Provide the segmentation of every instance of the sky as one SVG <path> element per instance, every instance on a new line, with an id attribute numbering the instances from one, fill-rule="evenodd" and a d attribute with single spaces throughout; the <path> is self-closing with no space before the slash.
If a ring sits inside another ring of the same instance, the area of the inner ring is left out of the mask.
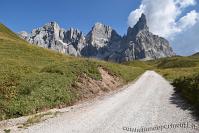
<path id="1" fill-rule="evenodd" d="M 16 32 L 25 31 L 31 32 L 32 29 L 43 26 L 45 24 L 52 21 L 56 21 L 62 28 L 67 29 L 71 27 L 77 28 L 82 31 L 86 34 L 90 31 L 92 26 L 97 22 L 101 22 L 112 27 L 121 35 L 126 34 L 128 26 L 133 27 L 139 18 L 142 12 L 147 16 L 147 21 L 150 31 L 169 40 L 171 45 L 176 53 L 180 55 L 189 55 L 195 52 L 199 51 L 199 0 L 16 0 L 0 0 L 0 22 L 4 24 L 11 29 Z"/>
<path id="2" fill-rule="evenodd" d="M 34 28 L 41 26 L 51 21 L 55 21 L 62 27 L 66 29 L 72 27 L 77 28 L 85 33 L 89 32 L 92 26 L 97 22 L 101 22 L 105 24 L 109 25 L 115 29 L 121 34 L 125 33 L 128 26 L 127 22 L 129 13 L 134 9 L 135 9 L 139 6 L 140 2 L 139 0 L 131 1 L 133 0 L 0 0 L 0 21 L 16 32 L 24 30 L 26 31 L 30 31 Z"/>

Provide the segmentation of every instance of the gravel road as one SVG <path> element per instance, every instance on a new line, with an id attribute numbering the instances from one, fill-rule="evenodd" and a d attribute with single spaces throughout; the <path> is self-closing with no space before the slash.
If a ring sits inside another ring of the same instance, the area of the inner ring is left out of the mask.
<path id="1" fill-rule="evenodd" d="M 134 83 L 130 85 L 125 89 L 119 92 L 114 94 L 95 101 L 80 108 L 74 108 L 69 111 L 62 114 L 61 115 L 38 124 L 32 126 L 25 130 L 20 132 L 37 133 L 120 133 L 137 132 L 141 132 L 145 130 L 145 132 L 154 133 L 199 133 L 198 126 L 199 122 L 191 115 L 191 111 L 186 108 L 181 100 L 174 94 L 173 87 L 162 77 L 153 71 L 147 71 Z"/>

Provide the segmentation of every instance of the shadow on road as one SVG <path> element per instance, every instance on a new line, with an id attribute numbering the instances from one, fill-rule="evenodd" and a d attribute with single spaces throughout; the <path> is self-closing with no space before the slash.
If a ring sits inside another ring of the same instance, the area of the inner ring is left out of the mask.
<path id="1" fill-rule="evenodd" d="M 175 106 L 184 110 L 188 110 L 192 113 L 191 114 L 196 121 L 199 121 L 199 114 L 197 110 L 185 100 L 178 94 L 180 93 L 174 92 L 170 98 L 170 101 L 171 103 L 177 105 Z"/>

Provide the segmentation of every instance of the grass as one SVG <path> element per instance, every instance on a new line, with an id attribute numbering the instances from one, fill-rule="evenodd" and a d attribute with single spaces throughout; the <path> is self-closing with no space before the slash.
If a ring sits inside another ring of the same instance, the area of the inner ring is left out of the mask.
<path id="1" fill-rule="evenodd" d="M 185 76 L 191 76 L 191 75 L 199 73 L 199 56 L 193 56 L 185 57 L 175 56 L 177 57 L 172 57 L 157 59 L 159 60 L 141 61 L 135 61 L 123 63 L 126 65 L 136 67 L 140 67 L 146 70 L 154 70 L 164 76 L 167 80 L 172 81 L 178 78 Z"/>
<path id="2" fill-rule="evenodd" d="M 162 75 L 164 77 L 168 80 L 172 82 L 174 80 L 178 78 L 184 77 L 191 76 L 195 74 L 199 73 L 199 67 L 195 67 L 191 68 L 177 68 L 161 69 L 156 69 L 155 71 Z"/>
<path id="3" fill-rule="evenodd" d="M 165 58 L 158 60 L 152 63 L 156 64 L 154 66 L 156 71 L 161 74 L 167 79 L 171 81 L 172 81 L 178 78 L 183 77 L 190 76 L 198 73 L 199 71 L 199 57 L 195 57 L 192 56 L 188 57 L 177 57 Z"/>
<path id="4" fill-rule="evenodd" d="M 48 112 L 46 113 L 45 113 L 34 115 L 28 118 L 26 122 L 21 126 L 17 127 L 20 128 L 26 128 L 32 125 L 40 122 L 45 120 L 46 118 L 44 117 L 50 116 L 51 118 L 55 116 L 56 116 L 57 113 L 55 112 L 56 113 Z"/>
<path id="5" fill-rule="evenodd" d="M 60 105 L 68 106 L 73 104 L 80 97 L 77 91 L 73 87 L 73 85 L 76 81 L 79 75 L 83 74 L 83 73 L 94 79 L 99 80 L 102 78 L 98 70 L 99 67 L 102 67 L 106 69 L 111 73 L 121 78 L 124 82 L 124 83 L 132 81 L 145 71 L 145 70 L 139 67 L 135 67 L 100 61 L 93 59 L 87 59 L 70 56 L 68 56 L 49 50 L 35 46 L 29 44 L 20 38 L 10 30 L 4 26 L 5 25 L 0 24 L 0 91 L 0 120 L 18 117 L 33 114 L 39 112 L 43 110 L 50 109 L 56 107 Z"/>
<path id="6" fill-rule="evenodd" d="M 135 67 L 139 67 L 146 70 L 150 70 L 154 68 L 152 64 L 152 63 L 144 61 L 140 61 L 136 60 L 135 61 L 125 62 L 122 64 Z"/>
<path id="7" fill-rule="evenodd" d="M 4 129 L 4 133 L 10 133 L 12 131 L 9 129 Z"/>

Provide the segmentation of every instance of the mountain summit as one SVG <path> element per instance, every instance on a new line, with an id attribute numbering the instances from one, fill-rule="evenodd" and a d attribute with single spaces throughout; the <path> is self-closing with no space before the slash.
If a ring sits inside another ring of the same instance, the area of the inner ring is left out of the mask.
<path id="1" fill-rule="evenodd" d="M 139 59 L 155 59 L 163 57 L 169 57 L 175 55 L 167 40 L 161 37 L 152 34 L 149 30 L 147 23 L 146 17 L 143 13 L 133 28 L 129 27 L 126 36 L 121 36 L 113 29 L 109 26 L 105 25 L 101 23 L 96 23 L 92 28 L 90 32 L 85 36 L 84 36 L 82 32 L 77 29 L 70 28 L 69 30 L 65 30 L 59 27 L 59 25 L 55 22 L 51 22 L 47 24 L 42 27 L 35 29 L 30 33 L 24 32 L 24 31 L 19 33 L 19 36 L 27 41 L 32 44 L 38 45 L 38 46 L 55 50 L 59 52 L 76 56 L 92 57 L 100 59 L 113 61 L 118 62 L 129 61 Z"/>
<path id="2" fill-rule="evenodd" d="M 133 28 L 129 27 L 128 30 L 126 39 L 127 49 L 126 48 L 123 57 L 125 57 L 124 61 L 128 60 L 127 61 L 138 59 L 155 59 L 159 58 L 172 56 L 175 55 L 175 54 L 170 46 L 168 41 L 165 39 L 156 35 L 152 34 L 149 30 L 148 26 L 147 25 L 146 16 L 143 14 L 142 14 L 139 20 L 135 25 Z"/>

